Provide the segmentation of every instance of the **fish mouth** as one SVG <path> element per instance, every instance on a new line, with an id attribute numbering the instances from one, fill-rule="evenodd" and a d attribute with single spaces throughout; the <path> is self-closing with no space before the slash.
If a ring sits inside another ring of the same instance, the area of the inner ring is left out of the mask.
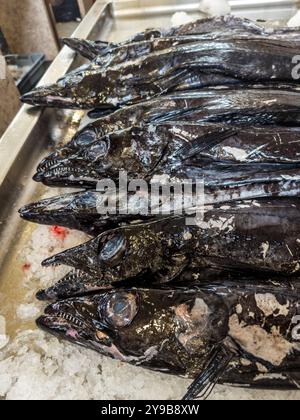
<path id="1" fill-rule="evenodd" d="M 36 171 L 38 175 L 39 174 L 55 168 L 60 165 L 64 162 L 74 154 L 74 150 L 70 147 L 64 146 L 66 147 L 62 147 L 43 159 L 39 164 Z"/>
<path id="2" fill-rule="evenodd" d="M 72 342 L 79 344 L 84 344 L 89 338 L 93 340 L 93 326 L 92 322 L 88 317 L 84 317 L 76 308 L 77 303 L 74 299 L 69 301 L 64 301 L 49 305 L 45 310 L 45 313 L 36 320 L 36 323 L 39 328 L 60 338 L 64 338 Z M 81 302 L 78 302 L 78 307 L 81 308 Z"/>
<path id="3" fill-rule="evenodd" d="M 77 247 L 69 249 L 45 260 L 41 263 L 44 267 L 64 265 L 70 266 L 76 269 L 80 270 L 84 267 L 83 271 L 89 274 L 94 275 L 101 275 L 98 260 L 98 237 L 88 242 Z"/>
<path id="4" fill-rule="evenodd" d="M 104 233 L 86 243 L 65 251 L 47 259 L 42 262 L 42 266 L 46 267 L 53 266 L 66 265 L 82 271 L 93 277 L 96 277 L 101 285 L 110 285 L 113 283 L 117 283 L 128 278 L 123 267 L 123 262 L 122 260 L 126 252 L 126 238 L 116 230 L 112 230 Z"/>
<path id="5" fill-rule="evenodd" d="M 99 278 L 90 276 L 82 271 L 78 270 L 74 270 L 67 274 L 63 279 L 58 282 L 53 286 L 47 289 L 41 290 L 36 294 L 37 299 L 41 301 L 57 301 L 66 299 L 74 297 L 80 297 L 88 295 L 97 292 L 108 291 L 113 287 L 109 285 L 103 285 Z"/>
<path id="6" fill-rule="evenodd" d="M 110 300 L 110 293 L 96 293 L 91 296 L 76 298 L 65 300 L 51 304 L 46 308 L 44 314 L 35 321 L 39 328 L 59 338 L 62 338 L 68 341 L 94 350 L 106 356 L 114 357 L 113 348 L 118 352 L 111 336 L 112 332 L 111 327 L 105 322 L 105 318 L 108 307 L 106 306 Z M 131 303 L 132 309 L 129 315 L 134 316 L 135 305 Z"/>
<path id="7" fill-rule="evenodd" d="M 55 84 L 45 87 L 39 87 L 30 92 L 26 93 L 21 97 L 21 101 L 24 103 L 35 106 L 60 107 L 76 108 L 76 104 L 74 99 L 70 97 L 69 98 L 65 89 Z"/>
<path id="8" fill-rule="evenodd" d="M 72 217 L 72 216 L 76 210 L 76 194 L 69 194 L 52 198 L 39 201 L 25 206 L 20 209 L 19 212 L 20 215 L 24 220 L 36 223 L 62 225 L 69 220 L 66 218 Z"/>
<path id="9" fill-rule="evenodd" d="M 94 187 L 101 179 L 101 174 L 96 174 L 92 171 L 78 165 L 73 165 L 69 163 L 60 162 L 60 163 L 54 165 L 54 167 L 48 167 L 47 170 L 42 171 L 40 168 L 33 177 L 34 182 L 41 182 L 49 186 L 72 186 L 82 188 L 86 187 L 87 188 Z"/>

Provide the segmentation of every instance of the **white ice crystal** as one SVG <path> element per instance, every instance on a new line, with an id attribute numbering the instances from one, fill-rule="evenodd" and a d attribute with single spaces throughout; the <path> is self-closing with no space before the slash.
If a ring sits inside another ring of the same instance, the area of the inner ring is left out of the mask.
<path id="1" fill-rule="evenodd" d="M 177 12 L 172 16 L 171 23 L 172 21 L 172 26 L 174 27 L 186 24 L 192 22 L 194 19 L 185 12 Z"/>
<path id="2" fill-rule="evenodd" d="M 300 11 L 298 11 L 289 21 L 287 25 L 290 27 L 299 27 L 300 25 Z"/>
<path id="3" fill-rule="evenodd" d="M 6 321 L 4 317 L 0 315 L 0 349 L 4 348 L 8 343 L 9 342 L 9 338 L 6 334 Z"/>
<path id="4" fill-rule="evenodd" d="M 36 318 L 40 311 L 40 309 L 34 304 L 21 304 L 17 309 L 17 315 L 20 319 L 27 320 L 33 319 Z"/>
<path id="5" fill-rule="evenodd" d="M 231 12 L 231 8 L 229 4 L 228 0 L 201 0 L 199 6 L 200 11 L 205 13 L 211 16 L 219 16 L 228 14 Z"/>

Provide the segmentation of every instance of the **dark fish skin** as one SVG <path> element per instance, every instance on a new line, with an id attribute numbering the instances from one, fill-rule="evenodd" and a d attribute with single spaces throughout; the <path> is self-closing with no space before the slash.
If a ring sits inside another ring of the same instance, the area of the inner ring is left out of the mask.
<path id="1" fill-rule="evenodd" d="M 73 50 L 78 53 L 83 57 L 89 60 L 94 60 L 98 56 L 106 53 L 112 49 L 117 47 L 115 46 L 117 45 L 103 41 L 97 41 L 87 40 L 75 38 L 63 38 L 62 40 L 63 44 L 67 46 Z"/>
<path id="2" fill-rule="evenodd" d="M 297 42 L 279 40 L 259 39 L 252 39 L 238 40 L 197 42 L 185 45 L 181 45 L 153 53 L 141 58 L 118 65 L 105 68 L 94 63 L 87 68 L 62 79 L 55 85 L 38 88 L 26 94 L 21 98 L 23 102 L 33 105 L 55 107 L 88 109 L 100 107 L 121 106 L 152 98 L 175 89 L 177 85 L 181 85 L 189 74 L 189 70 L 193 68 L 199 71 L 208 71 L 214 73 L 220 73 L 250 83 L 257 83 L 266 81 L 294 83 L 292 72 L 294 67 L 293 60 L 299 50 Z"/>
<path id="3" fill-rule="evenodd" d="M 248 282 L 224 282 L 220 284 L 204 285 L 188 289 L 173 288 L 153 290 L 139 289 L 129 289 L 107 292 L 58 302 L 47 307 L 45 314 L 37 320 L 37 325 L 44 330 L 61 338 L 96 351 L 105 356 L 145 368 L 174 375 L 197 379 L 184 399 L 196 398 L 199 393 L 208 393 L 216 382 L 257 388 L 264 387 L 275 389 L 299 389 L 300 367 L 300 345 L 295 334 L 298 327 L 295 317 L 300 315 L 299 280 L 277 286 L 271 282 L 256 283 Z"/>
<path id="4" fill-rule="evenodd" d="M 101 140 L 105 135 L 118 131 L 124 130 L 136 125 L 155 124 L 162 124 L 169 121 L 192 123 L 209 122 L 233 124 L 251 125 L 255 124 L 270 125 L 275 124 L 282 125 L 299 126 L 300 118 L 300 93 L 286 90 L 274 90 L 258 89 L 256 90 L 210 90 L 198 92 L 184 92 L 165 96 L 118 110 L 89 124 L 79 131 L 67 145 L 53 154 L 40 165 L 38 172 L 42 172 L 56 164 L 58 159 L 63 159 L 72 155 L 85 146 L 89 146 L 97 140 Z"/>
<path id="5" fill-rule="evenodd" d="M 97 236 L 107 230 L 114 229 L 123 225 L 134 224 L 164 217 L 166 217 L 161 207 L 163 200 L 160 204 L 160 214 L 153 215 L 148 198 L 136 193 L 128 193 L 128 208 L 131 214 L 122 214 L 123 205 L 122 207 L 118 201 L 116 214 L 100 214 L 98 205 L 103 202 L 103 192 L 92 190 L 82 192 L 72 193 L 50 198 L 24 206 L 19 211 L 22 218 L 31 222 L 48 225 L 57 225 L 82 231 L 93 236 Z M 205 203 L 212 205 L 234 201 L 273 197 L 300 197 L 300 180 L 289 180 L 260 183 L 262 182 L 253 182 L 252 184 L 231 186 L 218 187 L 217 189 L 205 188 Z M 174 214 L 174 210 L 176 206 L 172 197 L 169 206 L 170 210 L 170 214 Z"/>
<path id="6" fill-rule="evenodd" d="M 88 186 L 94 182 L 95 185 L 101 178 L 109 176 L 117 182 L 120 171 L 126 171 L 131 179 L 136 178 L 150 179 L 155 175 L 176 173 L 176 168 L 184 163 L 188 159 L 193 159 L 193 163 L 197 162 L 198 166 L 206 167 L 208 163 L 217 162 L 233 165 L 233 173 L 235 164 L 300 164 L 300 129 L 296 128 L 272 127 L 230 127 L 220 124 L 175 123 L 139 126 L 111 134 L 75 150 L 67 147 L 62 150 L 61 156 L 56 152 L 43 160 L 37 169 L 34 179 L 39 182 L 43 182 L 48 185 L 81 186 L 84 180 L 88 180 Z"/>
<path id="7" fill-rule="evenodd" d="M 172 217 L 149 223 L 121 228 L 106 232 L 94 239 L 80 246 L 61 253 L 44 261 L 43 266 L 61 264 L 68 265 L 101 279 L 103 286 L 145 274 L 152 275 L 153 281 L 166 282 L 173 280 L 188 266 L 197 267 L 211 265 L 229 270 L 252 270 L 263 273 L 274 273 L 292 276 L 300 272 L 299 221 L 299 199 L 260 200 L 240 203 L 231 202 L 223 206 L 208 207 L 199 226 L 187 226 L 186 217 Z"/>
<path id="8" fill-rule="evenodd" d="M 279 38 L 298 39 L 300 36 L 300 28 L 283 28 L 265 29 L 254 22 L 247 19 L 243 19 L 232 16 L 223 16 L 204 19 L 200 19 L 193 22 L 170 29 L 149 29 L 132 37 L 125 41 L 117 44 L 103 41 L 94 41 L 69 38 L 63 39 L 63 42 L 75 51 L 79 53 L 86 58 L 92 60 L 100 56 L 108 54 L 121 47 L 134 43 L 156 40 L 161 38 L 170 37 L 180 37 L 190 35 L 194 35 L 211 36 L 212 33 L 222 33 L 229 31 L 231 35 L 235 34 L 246 35 L 268 36 L 274 38 Z"/>
<path id="9" fill-rule="evenodd" d="M 118 210 L 116 215 L 99 213 L 99 207 L 106 199 L 104 193 L 92 190 L 82 192 L 72 193 L 43 200 L 25 206 L 19 210 L 21 217 L 26 220 L 40 224 L 53 225 L 57 225 L 82 231 L 93 236 L 97 236 L 105 231 L 110 230 L 128 224 L 135 224 L 151 220 L 159 216 L 151 216 L 148 197 L 143 198 L 140 194 L 138 198 L 135 193 L 128 193 L 128 203 L 126 201 L 124 206 L 118 202 L 117 208 Z M 124 213 L 127 206 L 130 210 L 131 214 Z"/>
<path id="10" fill-rule="evenodd" d="M 250 34 L 263 35 L 263 28 L 257 25 L 253 22 L 247 19 L 243 19 L 232 16 L 223 16 L 204 19 L 200 19 L 190 23 L 169 29 L 158 29 L 152 28 L 137 34 L 125 41 L 116 44 L 103 41 L 94 41 L 71 38 L 64 38 L 62 41 L 72 49 L 88 59 L 92 60 L 97 57 L 108 53 L 115 49 L 129 44 L 163 38 L 170 37 L 193 35 L 201 35 L 210 34 L 214 32 L 221 32 L 228 29 L 231 33 L 235 32 L 240 33 L 246 32 Z"/>

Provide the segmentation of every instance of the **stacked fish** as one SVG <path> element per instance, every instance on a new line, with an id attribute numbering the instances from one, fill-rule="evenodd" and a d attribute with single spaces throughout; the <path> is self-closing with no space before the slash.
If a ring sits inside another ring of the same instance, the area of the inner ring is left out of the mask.
<path id="1" fill-rule="evenodd" d="M 95 119 L 78 132 L 72 140 L 41 161 L 34 180 L 52 186 L 79 188 L 78 192 L 41 201 L 20 209 L 21 217 L 34 222 L 59 225 L 86 232 L 92 237 L 87 243 L 50 258 L 43 265 L 62 264 L 73 267 L 73 271 L 58 283 L 37 295 L 38 299 L 54 301 L 37 322 L 39 326 L 54 334 L 113 358 L 150 369 L 194 379 L 184 399 L 207 397 L 216 383 L 267 388 L 296 388 L 300 386 L 300 299 L 299 295 L 300 245 L 300 86 L 295 75 L 295 58 L 300 50 L 300 29 L 281 28 L 269 31 L 247 20 L 228 16 L 198 21 L 169 30 L 147 30 L 120 44 L 69 39 L 65 43 L 88 59 L 89 63 L 62 78 L 55 85 L 38 88 L 22 97 L 24 102 L 34 105 L 93 110 L 89 115 Z M 109 179 L 121 190 L 120 172 L 140 186 L 140 180 L 150 184 L 166 177 L 176 186 L 189 182 L 193 189 L 199 179 L 204 181 L 204 215 L 199 223 L 187 224 L 187 215 L 197 211 L 193 206 L 184 208 L 184 214 L 176 213 L 178 202 L 174 190 L 168 201 L 171 214 L 164 214 L 164 200 L 159 200 L 154 211 L 147 194 L 131 189 L 125 202 L 118 198 L 116 214 L 99 213 L 99 205 L 107 200 L 106 192 L 98 189 L 100 180 Z"/>

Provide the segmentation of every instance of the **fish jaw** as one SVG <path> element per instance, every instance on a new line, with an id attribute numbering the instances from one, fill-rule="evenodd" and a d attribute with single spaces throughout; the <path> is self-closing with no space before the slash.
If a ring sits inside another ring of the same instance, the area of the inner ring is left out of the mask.
<path id="1" fill-rule="evenodd" d="M 132 227 L 124 227 L 104 232 L 96 238 L 84 244 L 56 255 L 44 261 L 42 266 L 61 265 L 67 265 L 85 272 L 90 275 L 98 277 L 102 281 L 103 285 L 115 283 L 141 275 L 151 268 L 155 270 L 162 266 L 163 262 L 163 258 L 160 241 L 151 230 L 151 226 L 135 225 Z M 141 254 L 137 259 L 137 251 L 139 248 Z M 150 261 L 148 256 L 152 254 L 156 253 Z M 145 235 L 148 234 L 147 243 L 145 243 Z"/>
<path id="2" fill-rule="evenodd" d="M 97 316 L 97 307 L 88 299 L 81 298 L 77 299 L 63 301 L 50 305 L 45 310 L 45 314 L 37 319 L 36 323 L 39 328 L 60 338 L 62 338 L 77 344 L 88 346 L 89 341 L 93 341 L 94 339 L 95 332 L 92 320 Z"/>
<path id="3" fill-rule="evenodd" d="M 54 265 L 65 265 L 73 267 L 80 270 L 81 268 L 85 272 L 92 275 L 101 275 L 100 260 L 99 262 L 98 253 L 99 240 L 100 239 L 96 238 L 82 245 L 67 250 L 43 261 L 42 265 L 46 267 Z"/>
<path id="4" fill-rule="evenodd" d="M 111 289 L 111 286 L 107 286 L 102 284 L 101 280 L 96 277 L 89 276 L 89 275 L 81 271 L 77 270 L 69 273 L 61 280 L 53 286 L 49 287 L 50 288 L 44 290 L 40 290 L 36 295 L 37 299 L 41 301 L 57 301 L 66 299 L 74 297 L 80 297 L 91 293 L 100 292 Z"/>
<path id="5" fill-rule="evenodd" d="M 72 229 L 82 230 L 88 233 L 93 233 L 93 222 L 97 222 L 101 227 L 101 224 L 99 220 L 100 216 L 97 211 L 97 205 L 100 201 L 101 195 L 93 191 L 88 191 L 86 192 L 65 194 L 65 195 L 42 200 L 22 207 L 19 211 L 21 217 L 27 221 L 48 225 L 57 225 L 66 227 Z"/>
<path id="6" fill-rule="evenodd" d="M 35 106 L 66 108 L 76 108 L 78 107 L 75 100 L 76 99 L 69 96 L 65 88 L 63 88 L 56 84 L 45 87 L 39 87 L 30 92 L 26 93 L 21 97 L 21 101 L 24 103 Z"/>
<path id="7" fill-rule="evenodd" d="M 104 233 L 96 238 L 82 245 L 65 251 L 43 261 L 42 265 L 46 267 L 50 266 L 65 265 L 75 268 L 77 270 L 81 270 L 92 277 L 96 277 L 99 286 L 105 286 L 122 281 L 123 279 L 123 275 L 128 278 L 126 270 L 124 270 L 122 265 L 114 268 L 103 262 L 102 255 L 102 250 L 107 250 L 107 252 L 110 256 L 110 261 L 112 261 L 123 256 L 124 252 L 126 252 L 117 230 L 113 230 Z"/>
<path id="8" fill-rule="evenodd" d="M 132 361 L 131 358 L 127 358 L 118 347 L 118 329 L 121 329 L 131 324 L 135 318 L 138 312 L 137 292 L 108 292 L 95 295 L 65 300 L 49 305 L 45 310 L 45 314 L 36 321 L 38 327 L 55 336 L 94 350 L 106 356 L 124 361 Z"/>

